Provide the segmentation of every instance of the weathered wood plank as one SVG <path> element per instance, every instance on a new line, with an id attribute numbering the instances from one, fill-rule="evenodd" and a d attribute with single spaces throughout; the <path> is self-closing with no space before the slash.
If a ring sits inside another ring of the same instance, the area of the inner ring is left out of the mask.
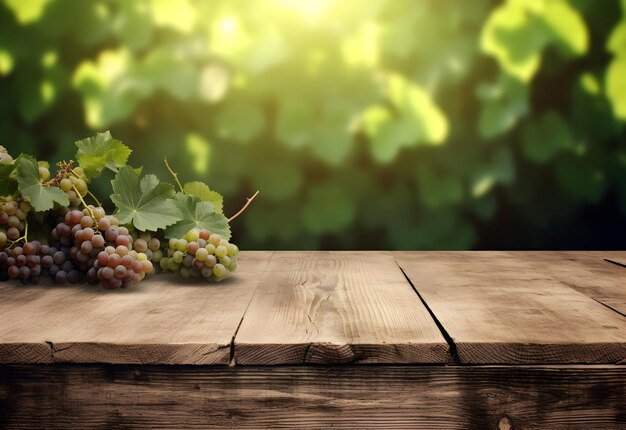
<path id="1" fill-rule="evenodd" d="M 33 287 L 10 283 L 0 283 L 0 363 L 62 362 L 85 363 L 89 362 L 155 364 L 228 364 L 231 357 L 231 342 L 256 286 L 260 275 L 269 261 L 272 252 L 242 252 L 240 256 L 240 271 L 232 278 L 219 284 L 211 284 L 184 280 L 164 275 L 143 282 L 136 287 L 126 290 L 112 291 L 85 285 L 58 287 L 49 285 Z"/>
<path id="2" fill-rule="evenodd" d="M 626 427 L 626 366 L 505 367 L 479 366 L 283 366 L 265 367 L 151 366 L 71 365 L 21 366 L 0 366 L 0 422 L 5 429 L 39 428 L 301 428 L 532 429 L 622 429 Z"/>
<path id="3" fill-rule="evenodd" d="M 511 255 L 531 264 L 534 270 L 549 275 L 576 290 L 613 309 L 626 315 L 626 269 L 605 260 L 618 261 L 621 256 L 626 256 L 626 252 L 616 251 L 560 251 L 556 252 L 513 252 Z"/>
<path id="4" fill-rule="evenodd" d="M 425 308 L 389 254 L 385 252 L 275 252 L 260 282 L 235 338 L 235 360 L 239 364 L 360 363 L 441 363 L 449 360 L 448 345 Z"/>
<path id="5" fill-rule="evenodd" d="M 515 253 L 493 252 L 394 252 L 394 256 L 420 294 L 454 342 L 461 363 L 621 363 L 626 361 L 626 320 L 620 315 L 573 289 L 549 274 L 536 268 Z"/>

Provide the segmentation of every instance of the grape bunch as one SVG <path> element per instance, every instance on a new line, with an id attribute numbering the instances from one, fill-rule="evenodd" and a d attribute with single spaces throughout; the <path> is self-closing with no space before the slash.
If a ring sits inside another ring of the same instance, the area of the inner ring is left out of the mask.
<path id="1" fill-rule="evenodd" d="M 37 241 L 27 242 L 22 246 L 17 246 L 0 253 L 0 280 L 5 281 L 9 279 L 19 279 L 23 284 L 31 283 L 35 284 L 39 283 L 42 273 L 42 264 L 41 251 L 44 245 Z"/>
<path id="2" fill-rule="evenodd" d="M 71 163 L 65 167 L 61 165 L 60 175 L 58 178 L 58 185 L 61 190 L 65 192 L 70 202 L 70 207 L 79 207 L 81 204 L 81 197 L 87 196 L 88 190 L 87 179 L 82 168 L 78 167 L 73 168 Z M 41 167 L 40 169 L 40 175 L 41 173 Z"/>
<path id="3" fill-rule="evenodd" d="M 119 225 L 118 218 L 105 214 L 104 208 L 89 206 L 82 211 L 76 210 L 69 211 L 52 232 L 52 238 L 56 243 L 61 254 L 53 266 L 51 273 L 57 283 L 71 282 L 76 278 L 95 284 L 99 282 L 106 288 L 125 288 L 140 281 L 145 275 L 153 270 L 151 262 L 147 260 L 147 256 L 130 249 L 132 239 L 127 228 Z M 59 267 L 62 263 L 66 267 Z"/>
<path id="4" fill-rule="evenodd" d="M 16 241 L 24 234 L 26 218 L 31 210 L 31 206 L 29 202 L 25 200 L 18 201 L 9 196 L 4 203 L 0 203 L 0 248 L 4 248 L 8 241 Z"/>
<path id="5" fill-rule="evenodd" d="M 74 160 L 60 161 L 53 165 L 26 154 L 14 158 L 0 145 L 0 171 L 3 193 L 0 197 L 0 281 L 19 280 L 24 283 L 37 283 L 47 277 L 57 284 L 80 283 L 100 284 L 107 289 L 126 288 L 141 281 L 146 277 L 162 271 L 174 272 L 185 278 L 201 278 L 219 281 L 228 277 L 237 267 L 238 247 L 217 234 L 245 210 L 258 193 L 249 198 L 240 210 L 228 219 L 217 207 L 210 213 L 204 197 L 208 190 L 212 201 L 221 201 L 222 197 L 203 182 L 196 181 L 182 185 L 166 159 L 165 165 L 181 190 L 174 193 L 170 183 L 159 180 L 155 175 L 145 175 L 127 163 L 131 149 L 106 132 L 76 142 L 77 150 Z M 89 182 L 108 170 L 114 170 L 115 177 L 111 182 L 111 200 L 121 218 L 106 213 L 98 199 L 89 188 Z M 205 225 L 210 221 L 213 232 L 197 228 L 187 231 L 180 225 Z M 172 212 L 167 217 L 151 216 L 162 211 Z M 179 207 L 182 202 L 187 210 L 173 212 L 172 207 Z M 149 195 L 150 205 L 140 204 Z M 169 239 L 173 231 L 176 238 Z"/>
<path id="6" fill-rule="evenodd" d="M 238 247 L 216 234 L 212 234 L 207 230 L 192 229 L 181 239 L 170 238 L 168 245 L 167 255 L 160 259 L 159 264 L 162 270 L 177 273 L 184 278 L 197 277 L 210 278 L 217 281 L 227 278 L 237 267 L 237 255 L 239 251 Z"/>
<path id="7" fill-rule="evenodd" d="M 160 238 L 156 233 L 147 231 L 142 232 L 132 229 L 130 232 L 132 239 L 132 249 L 137 252 L 145 254 L 147 258 L 153 265 L 154 269 L 154 273 L 161 270 L 159 263 L 164 254 L 161 248 L 162 240 L 162 235 Z"/>
<path id="8" fill-rule="evenodd" d="M 96 271 L 96 279 L 100 281 L 103 287 L 107 289 L 126 288 L 141 281 L 147 273 L 153 272 L 153 265 L 147 258 L 146 254 L 130 250 L 124 246 L 120 245 L 116 247 L 108 246 L 99 253 L 94 268 Z"/>

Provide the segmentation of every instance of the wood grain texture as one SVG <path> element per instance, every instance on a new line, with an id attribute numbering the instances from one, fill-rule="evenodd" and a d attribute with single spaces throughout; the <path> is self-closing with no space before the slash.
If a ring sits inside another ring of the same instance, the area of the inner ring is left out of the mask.
<path id="1" fill-rule="evenodd" d="M 626 316 L 626 268 L 617 265 L 606 260 L 617 261 L 626 260 L 626 252 L 618 251 L 560 251 L 556 252 L 516 252 L 511 254 L 530 264 L 535 271 L 547 274 L 576 290 Z"/>
<path id="2" fill-rule="evenodd" d="M 50 285 L 26 287 L 13 283 L 0 283 L 0 363 L 42 363 L 46 362 L 168 364 L 229 364 L 232 339 L 255 289 L 260 275 L 269 261 L 272 252 L 243 252 L 240 256 L 240 271 L 230 279 L 218 284 L 212 284 L 179 279 L 172 276 L 162 275 L 126 290 L 111 291 L 96 287 L 83 285 L 60 287 Z"/>
<path id="3" fill-rule="evenodd" d="M 498 252 L 394 252 L 394 256 L 413 284 L 455 344 L 461 363 L 543 364 L 548 363 L 626 363 L 626 318 L 570 287 L 546 271 L 539 270 L 516 253 Z"/>
<path id="4" fill-rule="evenodd" d="M 0 366 L 0 424 L 5 429 L 132 428 L 343 428 L 484 429 L 626 429 L 626 366 L 503 367 L 483 366 L 293 366 L 255 367 L 163 366 L 59 365 L 51 366 Z"/>
<path id="5" fill-rule="evenodd" d="M 235 340 L 235 359 L 238 364 L 291 364 L 314 363 L 442 363 L 450 360 L 448 345 L 425 308 L 389 254 L 385 252 L 329 252 L 275 252 L 249 306 Z"/>

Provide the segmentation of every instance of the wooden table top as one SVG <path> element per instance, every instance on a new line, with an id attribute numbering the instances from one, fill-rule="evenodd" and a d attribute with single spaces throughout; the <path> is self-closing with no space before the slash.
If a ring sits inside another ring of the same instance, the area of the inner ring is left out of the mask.
<path id="1" fill-rule="evenodd" d="M 88 285 L 57 286 L 49 285 L 27 286 L 12 282 L 0 283 L 0 363 L 57 363 L 188 364 L 237 365 L 384 363 L 389 364 L 626 364 L 626 252 L 402 252 L 356 251 L 276 252 L 241 252 L 238 270 L 232 278 L 216 285 L 183 280 L 164 274 L 127 290 L 111 291 Z"/>

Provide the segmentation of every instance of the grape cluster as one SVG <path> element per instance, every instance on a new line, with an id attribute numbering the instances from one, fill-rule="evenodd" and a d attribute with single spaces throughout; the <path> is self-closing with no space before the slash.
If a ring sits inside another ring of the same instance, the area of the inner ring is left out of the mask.
<path id="1" fill-rule="evenodd" d="M 120 245 L 116 247 L 107 246 L 104 251 L 100 252 L 94 267 L 97 271 L 97 278 L 102 284 L 104 288 L 111 289 L 128 287 L 139 282 L 144 278 L 146 274 L 153 271 L 152 263 L 147 259 L 146 254 L 140 253 Z"/>
<path id="2" fill-rule="evenodd" d="M 42 273 L 42 257 L 43 251 L 48 252 L 49 247 L 43 245 L 37 240 L 32 242 L 27 242 L 22 246 L 18 246 L 0 253 L 0 280 L 5 281 L 9 279 L 20 279 L 23 284 L 30 283 L 36 284 L 39 283 Z"/>
<path id="3" fill-rule="evenodd" d="M 6 201 L 0 204 L 0 248 L 6 247 L 7 241 L 15 241 L 22 237 L 25 230 L 26 223 L 26 218 L 31 210 L 31 206 L 29 202 L 25 200 L 17 201 L 10 197 L 8 197 Z"/>
<path id="4" fill-rule="evenodd" d="M 58 185 L 61 190 L 65 192 L 70 202 L 70 207 L 79 207 L 81 203 L 81 198 L 87 195 L 88 191 L 88 187 L 85 174 L 81 167 L 72 168 L 72 165 L 70 164 L 67 172 L 62 179 L 59 180 Z M 42 173 L 40 168 L 40 174 Z"/>
<path id="5" fill-rule="evenodd" d="M 141 254 L 145 254 L 148 261 L 152 263 L 155 270 L 160 270 L 159 262 L 163 257 L 163 252 L 161 249 L 161 240 L 154 233 L 146 232 L 139 232 L 138 235 L 136 231 L 131 233 L 133 240 L 132 246 L 133 250 Z"/>
<path id="6" fill-rule="evenodd" d="M 58 223 L 52 233 L 52 239 L 56 241 L 63 256 L 56 262 L 52 273 L 57 283 L 71 282 L 77 275 L 79 280 L 83 279 L 90 283 L 95 284 L 99 282 L 106 288 L 124 288 L 140 281 L 148 273 L 152 271 L 152 265 L 144 254 L 131 250 L 132 239 L 126 227 L 120 226 L 117 217 L 106 215 L 104 210 L 100 207 L 90 206 L 82 211 L 74 210 L 67 212 L 62 222 Z M 69 264 L 56 270 L 60 263 L 64 265 L 67 261 Z"/>
<path id="7" fill-rule="evenodd" d="M 238 247 L 216 234 L 212 234 L 207 230 L 192 229 L 181 239 L 170 239 L 168 245 L 167 256 L 162 257 L 159 262 L 161 269 L 176 273 L 184 278 L 199 277 L 209 278 L 219 281 L 229 276 L 237 267 L 237 255 L 239 251 Z"/>

